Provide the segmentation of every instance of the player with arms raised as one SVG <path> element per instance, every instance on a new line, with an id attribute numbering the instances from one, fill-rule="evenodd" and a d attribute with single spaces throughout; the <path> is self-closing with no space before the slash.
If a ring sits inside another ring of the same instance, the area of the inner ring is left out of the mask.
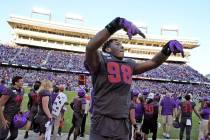
<path id="1" fill-rule="evenodd" d="M 148 60 L 143 63 L 137 63 L 133 60 L 128 58 L 124 58 L 124 48 L 119 40 L 113 39 L 108 40 L 110 36 L 122 28 L 126 32 L 130 40 L 133 36 L 138 34 L 144 38 L 145 36 L 136 26 L 129 21 L 123 18 L 117 17 L 102 30 L 95 35 L 88 43 L 86 50 L 85 67 L 90 71 L 92 78 L 94 93 L 93 98 L 94 102 L 93 107 L 93 112 L 91 120 L 90 140 L 103 140 L 110 139 L 128 140 L 129 136 L 129 121 L 128 121 L 130 102 L 130 96 L 129 91 L 131 86 L 132 80 L 132 75 L 139 74 L 155 68 L 162 64 L 169 57 L 171 53 L 181 53 L 184 57 L 183 49 L 182 45 L 178 41 L 174 40 L 168 42 L 159 53 L 158 53 L 150 60 Z M 102 52 L 98 50 L 103 44 Z"/>

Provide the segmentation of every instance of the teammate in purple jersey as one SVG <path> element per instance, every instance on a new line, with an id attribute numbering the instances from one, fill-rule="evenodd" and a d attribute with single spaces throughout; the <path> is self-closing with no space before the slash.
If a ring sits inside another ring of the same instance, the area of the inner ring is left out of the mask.
<path id="1" fill-rule="evenodd" d="M 20 76 L 14 76 L 12 80 L 12 86 L 7 89 L 6 92 L 4 92 L 3 91 L 2 96 L 0 99 L 0 118 L 2 126 L 0 129 L 0 140 L 4 140 L 7 138 L 9 131 L 10 133 L 10 137 L 7 139 L 9 140 L 13 140 L 17 138 L 18 134 L 18 128 L 16 128 L 12 121 L 14 117 L 16 114 L 20 114 L 22 113 L 21 106 L 23 98 L 23 88 L 22 90 L 23 84 L 23 78 Z M 4 106 L 4 110 L 3 108 Z"/>
<path id="2" fill-rule="evenodd" d="M 129 111 L 129 116 L 130 122 L 131 126 L 130 124 L 129 140 L 131 140 L 133 132 L 139 131 L 140 132 L 141 127 L 141 123 L 143 115 L 143 103 L 139 101 L 138 97 L 139 93 L 139 90 L 135 88 L 131 90 L 131 103 Z M 133 130 L 132 127 L 133 125 L 134 131 L 131 130 Z"/>
<path id="3" fill-rule="evenodd" d="M 129 125 L 128 116 L 130 104 L 130 96 L 129 91 L 131 86 L 132 80 L 132 75 L 136 74 L 140 74 L 155 68 L 162 64 L 169 57 L 172 52 L 175 54 L 180 52 L 184 57 L 183 47 L 178 41 L 174 40 L 170 41 L 164 45 L 163 49 L 158 53 L 150 60 L 148 60 L 142 63 L 137 63 L 133 60 L 128 58 L 124 58 L 124 48 L 119 40 L 113 39 L 108 40 L 112 34 L 121 29 L 127 32 L 129 39 L 133 36 L 138 34 L 144 38 L 145 36 L 136 26 L 129 21 L 123 18 L 117 17 L 111 22 L 102 30 L 95 35 L 88 43 L 86 48 L 85 67 L 89 70 L 92 77 L 92 80 L 94 92 L 93 100 L 94 100 L 93 108 L 93 112 L 91 120 L 90 140 L 97 140 L 114 139 L 127 140 L 129 137 Z M 98 50 L 102 46 L 102 52 Z"/>
<path id="4" fill-rule="evenodd" d="M 207 96 L 207 100 L 206 100 L 204 105 L 200 112 L 199 111 L 201 118 L 201 120 L 199 134 L 199 140 L 205 140 L 205 138 L 208 134 L 208 123 L 210 115 L 210 101 Z"/>
<path id="5" fill-rule="evenodd" d="M 171 94 L 167 92 L 166 94 L 161 101 L 160 104 L 162 118 L 163 130 L 163 136 L 167 138 L 170 138 L 170 129 L 173 123 L 173 115 L 175 115 L 175 111 L 176 105 L 174 99 L 169 95 Z"/>
<path id="6" fill-rule="evenodd" d="M 36 81 L 33 86 L 33 88 L 29 94 L 28 95 L 29 99 L 28 104 L 28 110 L 30 111 L 29 115 L 27 119 L 28 119 L 26 126 L 26 131 L 24 137 L 24 139 L 27 139 L 28 137 L 28 132 L 30 129 L 33 121 L 38 111 L 39 100 L 39 96 L 38 92 L 37 92 L 41 84 L 41 82 L 40 81 Z"/>

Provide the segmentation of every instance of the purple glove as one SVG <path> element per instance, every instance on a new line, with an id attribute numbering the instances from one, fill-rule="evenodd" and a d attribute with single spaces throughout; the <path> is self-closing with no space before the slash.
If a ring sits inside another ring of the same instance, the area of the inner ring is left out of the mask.
<path id="1" fill-rule="evenodd" d="M 137 34 L 138 34 L 144 38 L 145 38 L 145 36 L 133 23 L 129 21 L 124 18 L 120 18 L 120 20 L 119 25 L 126 31 L 129 38 L 130 39 L 132 39 L 132 35 L 133 36 Z"/>
<path id="2" fill-rule="evenodd" d="M 178 41 L 176 40 L 171 40 L 167 43 L 169 43 L 168 46 L 173 54 L 176 55 L 176 53 L 181 53 L 182 55 L 182 57 L 184 57 L 184 53 L 182 44 Z"/>
<path id="3" fill-rule="evenodd" d="M 175 56 L 176 54 L 177 53 L 181 53 L 182 55 L 182 57 L 184 57 L 184 53 L 182 44 L 176 40 L 171 40 L 163 47 L 162 52 L 164 54 L 167 56 L 169 56 L 172 52 Z"/>

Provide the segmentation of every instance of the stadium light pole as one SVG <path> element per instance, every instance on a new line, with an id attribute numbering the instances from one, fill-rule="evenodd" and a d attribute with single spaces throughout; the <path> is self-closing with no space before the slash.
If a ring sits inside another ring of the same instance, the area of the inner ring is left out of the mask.
<path id="1" fill-rule="evenodd" d="M 178 26 L 174 25 L 162 25 L 161 30 L 161 35 L 163 35 L 163 32 L 166 31 L 175 31 L 178 37 L 179 35 L 179 30 Z"/>
<path id="2" fill-rule="evenodd" d="M 31 15 L 31 19 L 33 14 L 46 15 L 50 18 L 48 19 L 51 20 L 51 11 L 46 9 L 34 7 L 32 10 Z"/>
<path id="3" fill-rule="evenodd" d="M 84 21 L 84 17 L 80 15 L 76 14 L 68 13 L 65 15 L 65 22 L 66 24 L 68 19 L 78 21 L 83 23 Z"/>

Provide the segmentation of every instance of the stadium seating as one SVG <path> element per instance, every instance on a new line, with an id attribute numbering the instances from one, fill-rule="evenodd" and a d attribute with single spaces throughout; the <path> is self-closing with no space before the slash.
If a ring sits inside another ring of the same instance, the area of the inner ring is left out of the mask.
<path id="1" fill-rule="evenodd" d="M 69 84 L 69 88 L 74 88 L 77 84 L 77 79 L 78 77 L 74 74 L 68 74 L 69 70 L 70 72 L 74 71 L 87 72 L 83 65 L 84 59 L 84 53 L 69 52 L 65 51 L 57 50 L 51 50 L 47 49 L 13 45 L 1 44 L 0 47 L 0 62 L 5 63 L 29 66 L 44 67 L 48 69 L 61 69 L 67 71 L 67 73 L 54 72 L 26 69 L 7 67 L 1 67 L 0 72 L 0 77 L 9 77 L 8 80 L 13 76 L 18 74 L 24 76 L 25 82 L 29 84 L 33 83 L 35 78 L 35 80 L 50 79 L 56 83 Z M 152 79 L 160 79 L 169 81 L 172 80 L 180 81 L 197 82 L 208 82 L 208 79 L 192 68 L 186 64 L 180 63 L 165 63 L 156 69 L 149 71 L 137 76 Z M 140 80 L 133 83 L 139 86 L 140 84 L 140 89 L 152 87 L 152 91 L 160 92 L 165 90 L 166 88 L 174 92 L 178 92 L 189 93 L 202 93 L 210 91 L 210 89 L 205 86 L 201 85 L 183 84 L 177 84 L 170 82 L 165 83 L 161 82 L 151 81 L 144 81 Z M 90 87 L 90 81 L 89 84 Z"/>

